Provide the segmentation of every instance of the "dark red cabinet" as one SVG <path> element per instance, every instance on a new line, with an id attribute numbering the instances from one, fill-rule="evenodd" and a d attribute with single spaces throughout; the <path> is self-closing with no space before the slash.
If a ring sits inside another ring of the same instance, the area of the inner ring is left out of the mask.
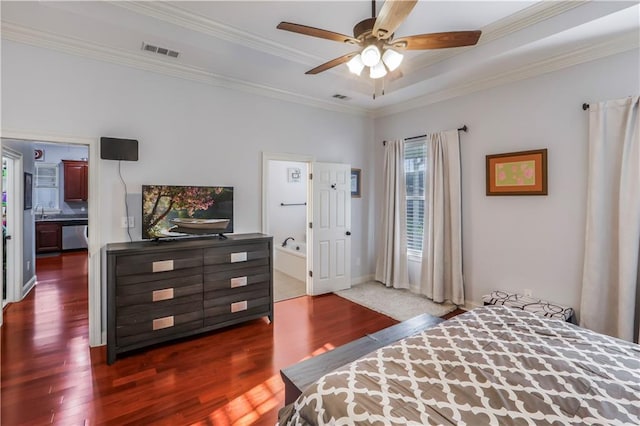
<path id="1" fill-rule="evenodd" d="M 72 202 L 87 201 L 88 195 L 88 164 L 86 161 L 66 160 L 62 160 L 64 169 L 64 202 Z"/>
<path id="2" fill-rule="evenodd" d="M 56 252 L 62 250 L 62 228 L 60 223 L 51 223 L 41 222 L 35 224 L 36 238 L 35 236 L 36 244 L 36 253 Z"/>

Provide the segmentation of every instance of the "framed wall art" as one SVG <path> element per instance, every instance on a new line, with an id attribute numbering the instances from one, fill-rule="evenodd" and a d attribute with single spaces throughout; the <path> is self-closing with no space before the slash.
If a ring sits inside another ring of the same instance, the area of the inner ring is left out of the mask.
<path id="1" fill-rule="evenodd" d="M 26 172 L 24 174 L 24 210 L 28 210 L 32 209 L 33 185 L 33 174 Z"/>
<path id="2" fill-rule="evenodd" d="M 486 195 L 547 195 L 547 149 L 534 150 L 490 155 L 486 155 Z"/>
<path id="3" fill-rule="evenodd" d="M 297 168 L 293 167 L 295 168 L 287 168 L 287 182 L 292 183 L 300 183 L 301 181 L 301 168 Z"/>

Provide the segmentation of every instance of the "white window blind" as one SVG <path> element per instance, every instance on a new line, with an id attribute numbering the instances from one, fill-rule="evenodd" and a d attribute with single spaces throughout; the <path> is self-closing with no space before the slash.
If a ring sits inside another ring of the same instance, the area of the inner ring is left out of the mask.
<path id="1" fill-rule="evenodd" d="M 426 148 L 425 139 L 405 143 L 405 156 L 404 160 L 406 184 L 407 201 L 407 238 L 408 250 L 419 254 L 422 250 L 425 197 L 425 188 Z"/>

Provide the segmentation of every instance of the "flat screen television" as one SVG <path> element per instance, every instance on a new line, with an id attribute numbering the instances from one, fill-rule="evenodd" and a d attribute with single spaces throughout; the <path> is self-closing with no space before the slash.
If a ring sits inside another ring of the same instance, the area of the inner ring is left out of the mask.
<path id="1" fill-rule="evenodd" d="M 233 187 L 217 186 L 178 186 L 156 185 L 142 185 L 142 239 L 178 238 L 206 235 L 221 235 L 233 232 Z"/>

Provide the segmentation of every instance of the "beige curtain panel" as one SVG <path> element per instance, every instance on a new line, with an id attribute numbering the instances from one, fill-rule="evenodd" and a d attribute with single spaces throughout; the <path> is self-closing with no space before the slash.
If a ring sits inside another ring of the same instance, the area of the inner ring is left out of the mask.
<path id="1" fill-rule="evenodd" d="M 426 142 L 427 162 L 427 189 L 425 199 L 425 217 L 420 285 L 419 292 L 436 302 L 450 301 L 458 305 L 464 305 L 464 292 L 462 270 L 461 217 L 461 178 L 459 136 L 457 130 L 428 134 Z"/>
<path id="2" fill-rule="evenodd" d="M 626 340 L 639 342 L 638 319 L 640 315 L 639 267 L 640 247 L 640 119 L 639 96 L 592 104 L 589 110 L 589 149 L 587 207 L 584 265 L 580 315 L 580 326 Z"/>
<path id="3" fill-rule="evenodd" d="M 385 145 L 383 171 L 383 197 L 381 229 L 376 266 L 375 280 L 384 283 L 387 287 L 402 288 L 409 288 L 406 224 L 406 193 L 404 169 L 404 141 L 400 140 L 388 141 Z"/>

